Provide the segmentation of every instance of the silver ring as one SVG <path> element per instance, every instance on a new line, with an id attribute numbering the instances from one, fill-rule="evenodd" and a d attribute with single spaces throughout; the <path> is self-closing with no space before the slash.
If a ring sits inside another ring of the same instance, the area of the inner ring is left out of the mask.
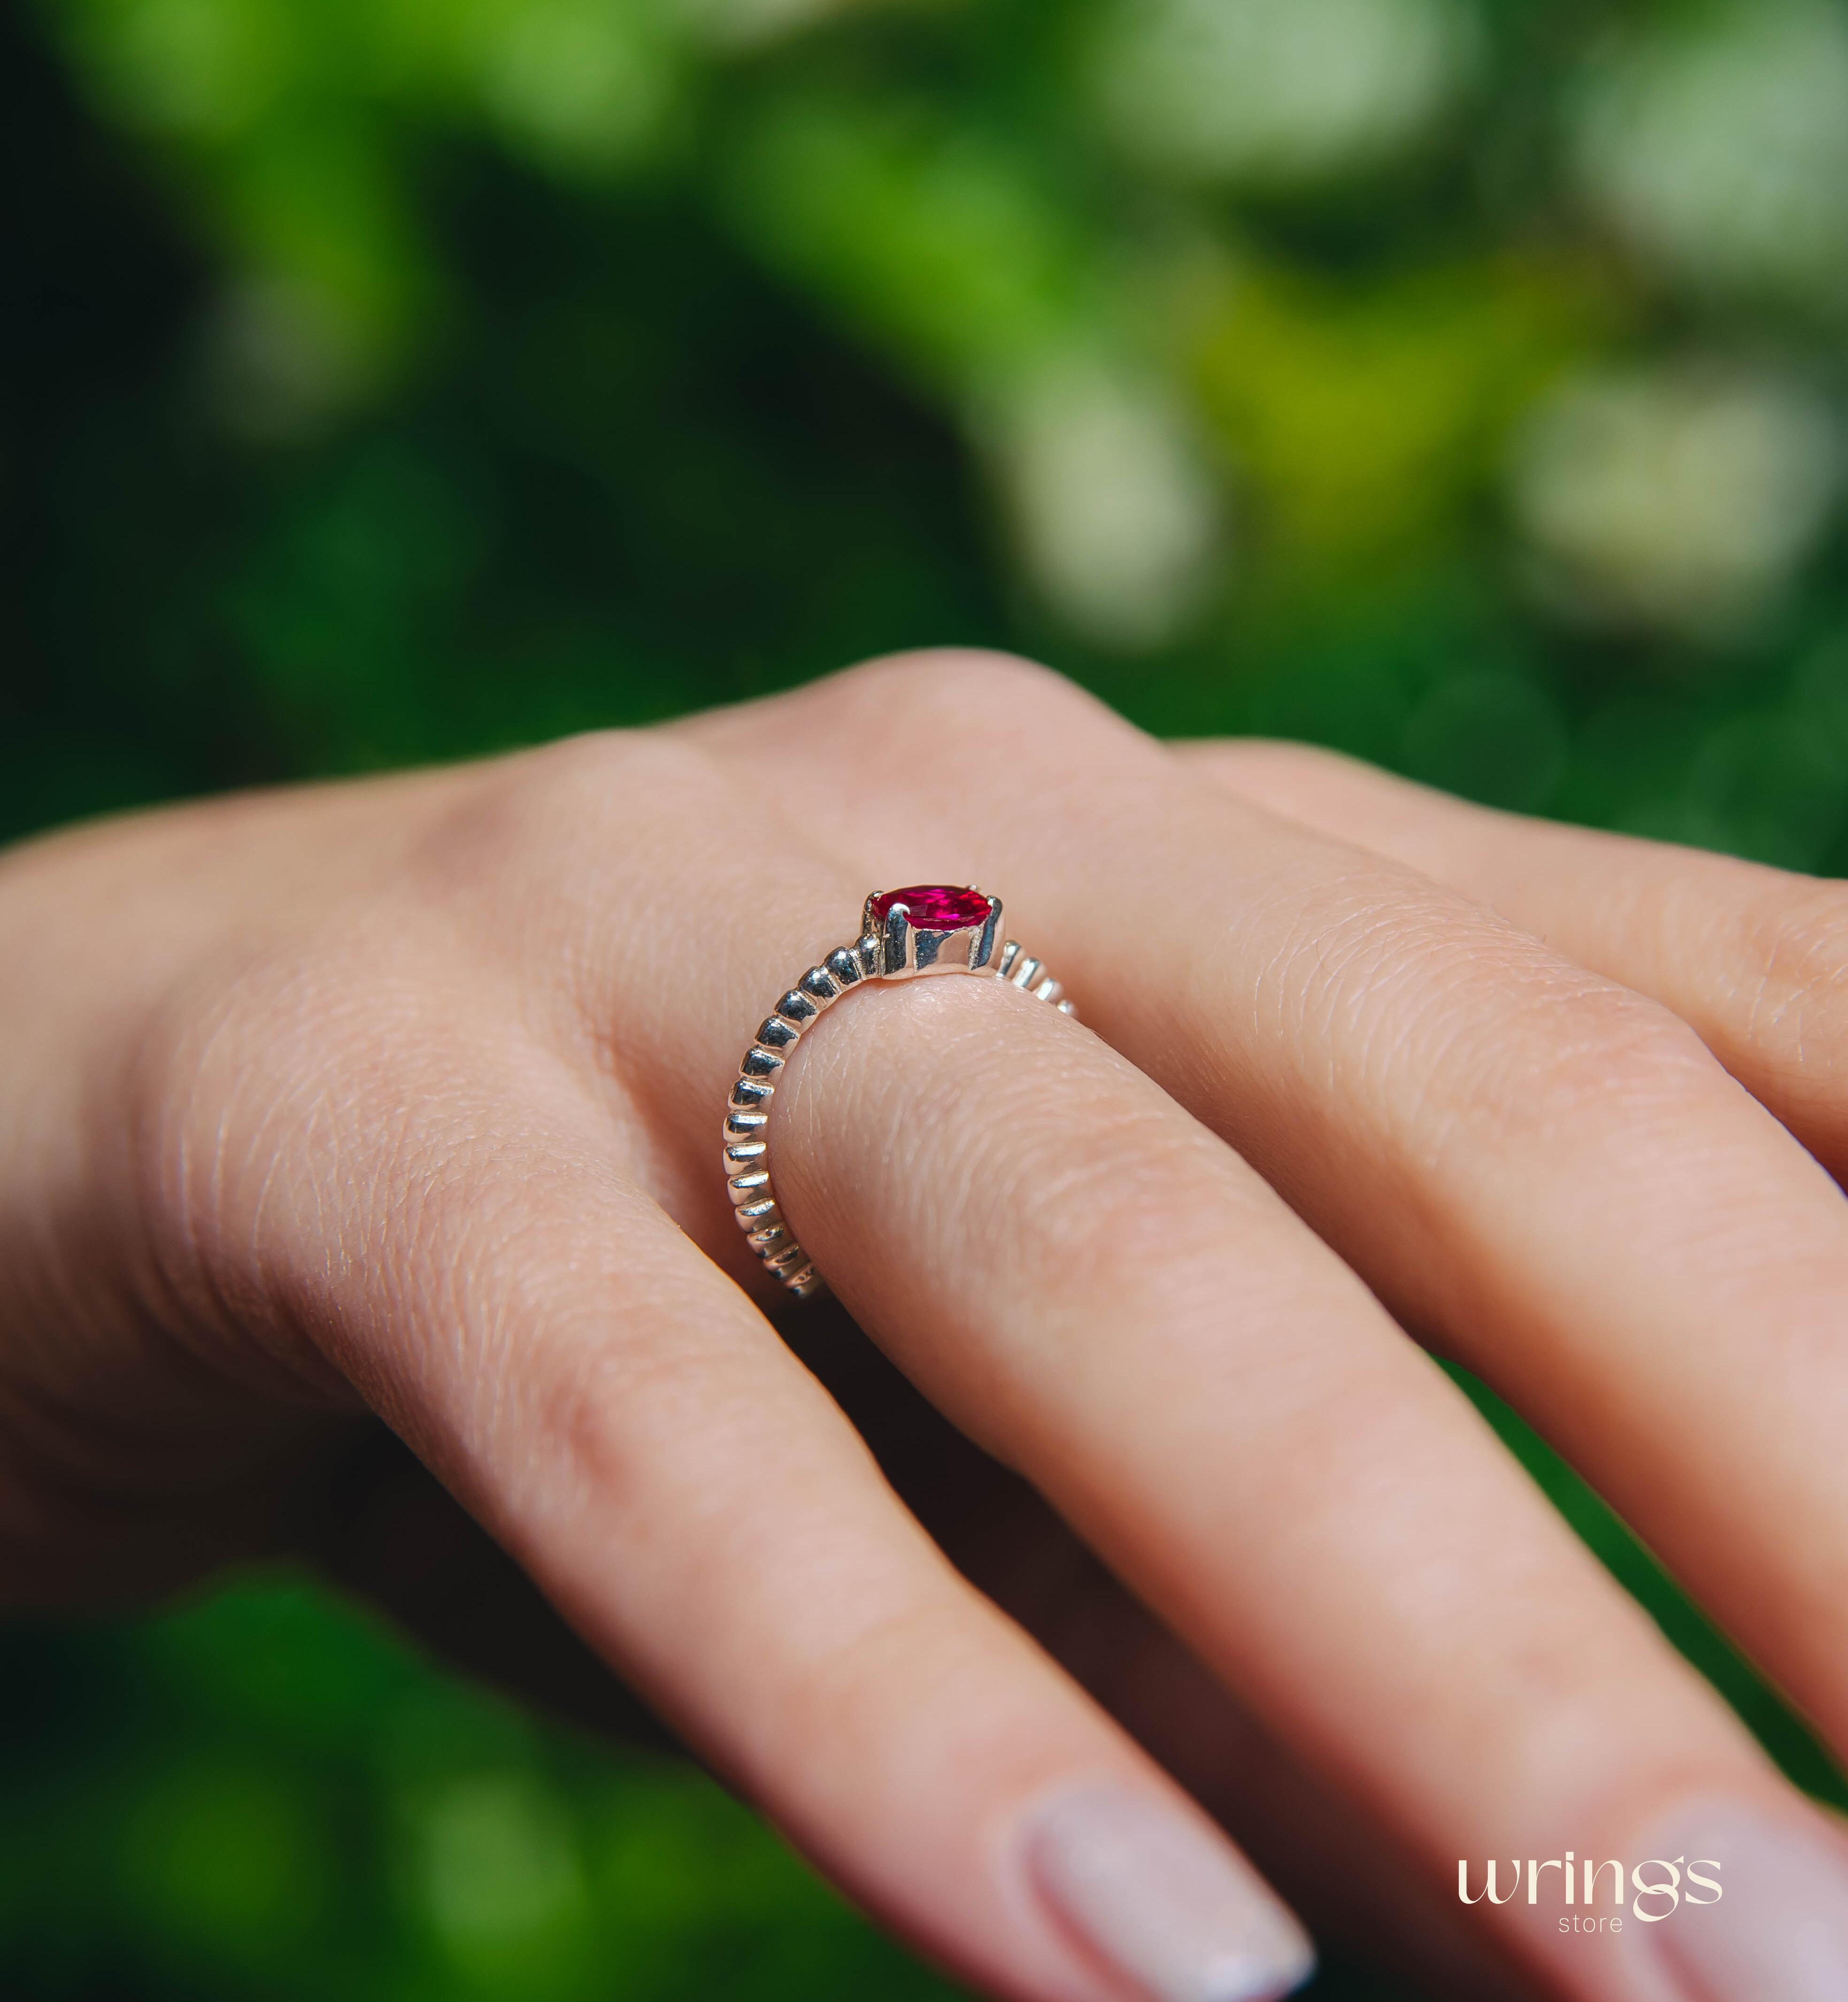
<path id="1" fill-rule="evenodd" d="M 1072 1016 L 1076 1010 L 1042 965 L 1011 939 L 999 945 L 1002 902 L 971 887 L 916 885 L 868 895 L 863 909 L 860 935 L 854 943 L 837 948 L 803 975 L 762 1024 L 743 1058 L 728 1100 L 724 1128 L 724 1169 L 737 1222 L 753 1251 L 791 1294 L 806 1299 L 825 1284 L 797 1240 L 777 1203 L 769 1167 L 768 1124 L 771 1104 L 786 1059 L 807 1028 L 846 991 L 869 981 L 891 981 L 936 974 L 969 974 L 1005 980 Z"/>

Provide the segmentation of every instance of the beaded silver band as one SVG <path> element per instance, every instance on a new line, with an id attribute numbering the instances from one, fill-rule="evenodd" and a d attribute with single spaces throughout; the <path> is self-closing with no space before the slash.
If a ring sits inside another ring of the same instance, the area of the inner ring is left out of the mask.
<path id="1" fill-rule="evenodd" d="M 913 923 L 912 910 L 892 892 L 870 894 L 863 909 L 861 935 L 854 943 L 837 948 L 804 974 L 762 1024 L 742 1059 L 729 1097 L 724 1126 L 724 1165 L 737 1220 L 752 1250 L 790 1293 L 806 1299 L 825 1285 L 797 1239 L 777 1202 L 770 1173 L 768 1133 L 770 1107 L 787 1057 L 807 1029 L 846 992 L 863 983 L 952 972 L 1002 979 L 1071 1016 L 1076 1010 L 1042 965 L 1011 939 L 997 947 L 1002 916 L 1001 901 L 972 890 L 952 894 L 988 906 L 979 921 L 954 925 Z"/>

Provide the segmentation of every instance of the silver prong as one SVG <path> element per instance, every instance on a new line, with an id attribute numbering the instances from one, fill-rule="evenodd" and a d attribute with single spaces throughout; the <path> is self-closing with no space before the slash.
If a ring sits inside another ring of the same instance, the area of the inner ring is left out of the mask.
<path id="1" fill-rule="evenodd" d="M 1002 908 L 1000 898 L 990 898 L 989 916 L 977 938 L 972 943 L 968 962 L 971 971 L 978 971 L 986 968 L 994 955 L 1002 919 Z"/>
<path id="2" fill-rule="evenodd" d="M 1042 963 L 1030 956 L 1023 956 L 1017 962 L 1008 977 L 1013 983 L 1023 989 L 1028 988 L 1043 971 Z"/>
<path id="3" fill-rule="evenodd" d="M 1048 975 L 1036 983 L 1030 990 L 1036 997 L 1048 1003 L 1055 1003 L 1063 992 L 1062 983 Z"/>
<path id="4" fill-rule="evenodd" d="M 1009 977 L 1014 964 L 1020 955 L 1022 949 L 1017 941 L 1009 940 L 1005 942 L 995 971 L 998 976 L 1003 978 Z"/>
<path id="5" fill-rule="evenodd" d="M 916 936 L 909 924 L 908 908 L 901 903 L 894 903 L 886 912 L 880 940 L 880 971 L 887 978 L 895 977 L 915 966 Z"/>
<path id="6" fill-rule="evenodd" d="M 826 971 L 842 990 L 859 983 L 866 976 L 856 947 L 842 947 L 829 954 L 824 963 Z"/>

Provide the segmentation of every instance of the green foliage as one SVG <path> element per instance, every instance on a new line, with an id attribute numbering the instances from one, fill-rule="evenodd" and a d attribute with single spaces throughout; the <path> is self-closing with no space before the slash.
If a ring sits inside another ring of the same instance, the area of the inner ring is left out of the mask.
<path id="1" fill-rule="evenodd" d="M 1258 729 L 1329 741 L 1476 797 L 1834 871 L 1848 863 L 1848 553 L 1841 511 L 1848 301 L 1848 25 L 1822 0 L 35 0 L 0 28 L 0 134 L 12 187 L 0 408 L 0 833 L 209 787 L 459 755 L 759 692 L 885 648 L 950 640 L 1013 646 L 1053 660 L 1156 730 Z M 0 1986 L 33 1996 L 773 1997 L 938 1993 L 703 1781 L 588 1749 L 446 1682 L 347 1613 L 291 1584 L 260 1583 L 138 1626 L 9 1636 L 0 1655 L 14 1698 L 0 1742 Z M 1574 1523 L 1809 1785 L 1836 1784 L 1801 1734 L 1580 1484 L 1486 1396 L 1491 1414 Z"/>
<path id="2" fill-rule="evenodd" d="M 76 1631 L 16 1627 L 0 1668 L 13 1722 L 0 1776 L 0 1960 L 9 1995 L 265 1997 L 462 2002 L 677 2002 L 692 1995 L 947 1997 L 950 1992 L 842 1906 L 744 1809 L 691 1772 L 661 1762 L 622 1758 L 535 1725 L 511 1707 L 437 1674 L 374 1624 L 298 1580 L 261 1578 L 141 1624 Z"/>

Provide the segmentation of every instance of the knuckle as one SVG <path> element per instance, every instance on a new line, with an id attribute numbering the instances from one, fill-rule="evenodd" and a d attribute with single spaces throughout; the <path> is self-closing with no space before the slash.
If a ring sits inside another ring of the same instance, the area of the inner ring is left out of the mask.
<path id="1" fill-rule="evenodd" d="M 661 731 L 611 729 L 587 732 L 563 738 L 507 760 L 507 769 L 525 795 L 541 803 L 559 798 L 574 805 L 587 800 L 606 801 L 636 790 L 682 785 L 710 771 L 709 755 L 677 734 Z"/>
<path id="2" fill-rule="evenodd" d="M 512 1461 L 523 1437 L 543 1441 L 543 1453 L 520 1456 L 538 1503 L 567 1494 L 591 1501 L 615 1536 L 644 1532 L 648 1510 L 658 1502 L 668 1441 L 709 1468 L 737 1469 L 735 1489 L 711 1479 L 705 1499 L 714 1508 L 749 1506 L 748 1472 L 756 1463 L 763 1414 L 746 1403 L 728 1357 L 701 1346 L 685 1350 L 586 1321 L 577 1326 L 554 1313 L 548 1317 L 544 1338 L 506 1341 L 482 1373 L 493 1389 L 491 1422 L 507 1435 L 487 1446 L 506 1464 Z"/>
<path id="3" fill-rule="evenodd" d="M 1168 752 L 1094 696 L 1057 671 L 1013 655 L 971 650 L 944 650 L 871 662 L 836 680 L 839 706 L 829 711 L 830 734 L 853 755 L 908 741 L 951 743 L 961 748 L 955 762 L 964 784 L 982 794 L 998 785 L 1016 790 L 1030 787 L 1041 802 L 1048 827 L 1074 814 L 1091 821 L 1104 792 L 1131 807 L 1172 776 Z"/>
<path id="4" fill-rule="evenodd" d="M 502 884 L 518 896 L 529 891 L 535 878 L 555 877 L 570 859 L 607 846 L 618 820 L 632 846 L 636 831 L 671 824 L 712 796 L 715 760 L 703 748 L 678 734 L 654 731 L 605 731 L 580 734 L 498 761 L 483 769 L 482 783 L 471 790 L 431 831 L 416 858 L 421 887 L 472 897 L 486 884 Z"/>
<path id="5" fill-rule="evenodd" d="M 1477 1024 L 1470 1059 L 1459 1066 L 1459 1083 L 1476 1112 L 1473 1125 L 1546 1138 L 1620 1123 L 1637 1126 L 1652 1115 L 1680 1105 L 1711 1081 L 1715 1069 L 1703 1044 L 1688 1025 L 1665 1008 L 1641 995 L 1563 964 L 1529 968 L 1498 984 L 1491 1010 Z"/>
<path id="6" fill-rule="evenodd" d="M 1365 1100 L 1399 1108 L 1422 1145 L 1451 1133 L 1476 1146 L 1490 1135 L 1539 1137 L 1682 1097 L 1714 1068 L 1695 1031 L 1659 1003 L 1557 955 L 1543 943 L 1460 899 L 1400 884 L 1389 895 L 1375 882 L 1358 886 L 1344 909 L 1306 909 L 1299 916 L 1299 947 L 1273 967 L 1274 1014 L 1284 1030 L 1330 1048 Z"/>
<path id="7" fill-rule="evenodd" d="M 633 925 L 647 923 L 649 940 L 661 944 L 660 886 L 710 883 L 761 836 L 734 765 L 707 745 L 670 731 L 606 732 L 569 739 L 497 762 L 425 833 L 392 894 L 406 923 L 454 973 L 463 961 L 511 997 L 550 1045 L 605 1072 L 612 997 L 632 990 L 638 978 Z"/>
<path id="8" fill-rule="evenodd" d="M 1819 1009 L 1833 1010 L 1848 996 L 1848 885 L 1797 879 L 1768 895 L 1752 896 L 1742 916 L 1743 954 L 1753 989 L 1749 996 L 1753 1034 L 1760 1039 L 1775 1036 L 1794 1018 L 1799 1022 Z"/>
<path id="9" fill-rule="evenodd" d="M 961 1728 L 974 1736 L 994 1698 L 992 1660 L 982 1630 L 960 1618 L 947 1593 L 921 1593 L 905 1576 L 873 1577 L 861 1572 L 852 1595 L 836 1594 L 827 1610 L 791 1648 L 801 1669 L 783 1684 L 781 1728 L 797 1745 L 817 1747 L 853 1742 L 872 1750 L 889 1739 L 896 1691 L 928 1692 L 936 1704 L 958 1717 Z"/>
<path id="10" fill-rule="evenodd" d="M 985 649 L 942 647 L 882 657 L 851 668 L 834 685 L 853 703 L 869 703 L 883 715 L 950 720 L 965 725 L 973 717 L 985 721 L 1083 720 L 1093 724 L 1110 713 L 1066 677 L 1025 657 Z M 1111 716 L 1111 723 L 1121 731 L 1130 727 Z"/>
<path id="11" fill-rule="evenodd" d="M 1680 1097 L 1691 1086 L 1712 1076 L 1714 1068 L 1703 1045 L 1690 1027 L 1664 1006 L 1620 987 L 1588 983 L 1583 990 L 1547 1010 L 1536 1024 L 1532 1066 L 1552 1105 L 1574 1116 L 1598 1103 Z"/>
<path id="12" fill-rule="evenodd" d="M 900 692 L 912 700 L 957 699 L 975 689 L 1002 687 L 1034 691 L 1068 685 L 1054 671 L 1019 654 L 987 648 L 942 646 L 919 648 L 876 657 L 847 670 L 839 679 L 844 684 L 879 687 L 886 695 Z"/>
<path id="13" fill-rule="evenodd" d="M 1178 747 L 1185 756 L 1205 760 L 1229 773 L 1276 783 L 1281 787 L 1309 791 L 1322 790 L 1359 774 L 1374 775 L 1377 769 L 1355 757 L 1322 746 L 1285 739 L 1257 737 L 1226 737 L 1184 742 Z"/>

